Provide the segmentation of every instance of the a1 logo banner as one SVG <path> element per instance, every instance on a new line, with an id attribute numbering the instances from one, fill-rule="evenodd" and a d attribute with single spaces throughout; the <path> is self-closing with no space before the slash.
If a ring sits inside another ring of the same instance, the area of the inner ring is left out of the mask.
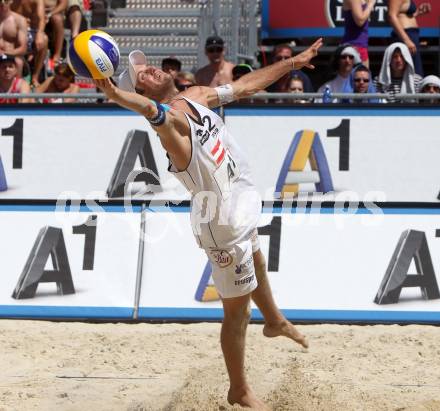
<path id="1" fill-rule="evenodd" d="M 140 213 L 128 213 L 115 211 L 79 212 L 46 211 L 44 206 L 28 206 L 25 211 L 15 212 L 12 207 L 2 206 L 0 210 L 0 222 L 2 229 L 0 235 L 0 246 L 2 253 L 0 268 L 2 275 L 0 291 L 0 314 L 4 315 L 29 317 L 114 318 L 132 318 L 138 262 L 138 253 L 140 234 Z"/>

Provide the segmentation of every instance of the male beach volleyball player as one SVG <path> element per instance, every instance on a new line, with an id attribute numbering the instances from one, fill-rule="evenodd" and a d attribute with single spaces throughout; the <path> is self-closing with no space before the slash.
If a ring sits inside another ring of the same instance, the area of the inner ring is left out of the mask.
<path id="1" fill-rule="evenodd" d="M 293 69 L 314 68 L 309 62 L 317 53 L 322 44 L 321 38 L 309 48 L 297 56 L 276 63 L 245 75 L 231 84 L 214 88 L 194 86 L 180 93 L 175 87 L 172 76 L 157 68 L 149 65 L 146 56 L 140 51 L 133 51 L 129 57 L 129 68 L 120 75 L 118 88 L 108 80 L 96 80 L 96 84 L 113 101 L 144 116 L 157 133 L 170 161 L 169 169 L 192 194 L 192 205 L 191 220 L 195 236 L 200 247 L 204 249 L 212 263 L 214 283 L 222 299 L 224 318 L 221 331 L 221 344 L 230 381 L 230 386 L 227 398 L 230 405 L 235 403 L 256 409 L 266 409 L 264 403 L 254 394 L 246 380 L 244 368 L 245 334 L 250 315 L 250 303 L 251 297 L 263 315 L 265 323 L 263 332 L 266 337 L 287 336 L 306 348 L 308 344 L 303 335 L 284 317 L 275 304 L 266 273 L 266 263 L 258 243 L 257 224 L 261 209 L 261 203 L 251 179 L 249 167 L 235 141 L 227 131 L 221 118 L 210 109 L 253 94 L 266 88 Z M 198 217 L 207 213 L 211 214 L 208 222 L 204 223 Z"/>

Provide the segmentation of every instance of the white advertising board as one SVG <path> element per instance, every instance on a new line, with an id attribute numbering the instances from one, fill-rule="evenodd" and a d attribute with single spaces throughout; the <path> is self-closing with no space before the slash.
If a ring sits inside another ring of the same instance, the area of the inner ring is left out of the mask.
<path id="1" fill-rule="evenodd" d="M 28 115 L 0 115 L 0 128 L 4 137 L 0 137 L 0 155 L 8 189 L 0 192 L 0 198 L 27 199 L 46 199 L 55 200 L 59 198 L 86 199 L 95 199 L 120 198 L 122 195 L 114 195 L 108 192 L 114 176 L 120 176 L 124 161 L 137 160 L 129 170 L 140 170 L 143 166 L 137 153 L 143 149 L 135 144 L 130 148 L 130 131 L 135 130 L 140 131 L 136 137 L 143 138 L 148 134 L 155 165 L 153 167 L 147 157 L 145 167 L 158 174 L 160 180 L 161 190 L 153 194 L 147 194 L 142 198 L 188 198 L 188 194 L 176 179 L 167 171 L 168 161 L 155 132 L 150 127 L 145 119 L 122 110 L 107 110 L 98 115 L 91 115 L 85 110 L 70 112 L 66 109 L 58 113 L 39 115 L 36 109 Z M 141 191 L 146 189 L 145 184 L 136 182 L 129 186 L 131 197 L 142 196 Z M 19 139 L 22 135 L 21 145 L 16 143 Z M 14 133 L 19 136 L 14 138 Z"/>
<path id="2" fill-rule="evenodd" d="M 309 193 L 310 199 L 315 191 L 329 192 L 323 199 L 336 201 L 347 190 L 353 192 L 360 201 L 373 200 L 384 202 L 437 202 L 440 191 L 440 169 L 437 165 L 440 140 L 437 135 L 440 124 L 439 109 L 389 109 L 385 107 L 366 109 L 326 109 L 307 108 L 251 109 L 226 109 L 226 124 L 249 159 L 257 188 L 264 199 L 269 201 L 279 197 L 273 194 L 285 186 L 286 182 L 305 181 L 310 183 L 299 183 L 299 191 Z M 160 191 L 145 193 L 145 183 L 137 182 L 130 185 L 129 195 L 139 198 L 164 200 L 189 198 L 187 192 L 167 170 L 168 161 L 157 137 L 146 120 L 127 111 L 109 107 L 101 110 L 63 108 L 39 111 L 33 109 L 18 111 L 6 110 L 0 113 L 0 191 L 2 183 L 2 170 L 8 189 L 0 192 L 0 198 L 31 199 L 56 199 L 61 197 L 101 199 L 120 198 L 123 194 L 109 187 L 133 169 L 139 170 L 143 164 L 140 159 L 146 156 L 146 167 L 154 171 L 150 164 L 153 157 L 161 187 Z M 308 159 L 310 152 L 301 142 L 313 142 L 312 153 L 318 160 L 313 172 Z M 135 137 L 129 135 L 131 130 L 139 130 Z M 304 129 L 314 134 L 305 138 Z M 289 172 L 289 168 L 300 168 L 299 172 Z M 144 145 L 146 131 L 149 145 Z M 292 144 L 296 135 L 298 142 Z"/>
<path id="3" fill-rule="evenodd" d="M 263 213 L 260 226 L 266 226 L 266 230 L 260 230 L 260 243 L 269 265 L 268 274 L 277 304 L 291 320 L 377 321 L 393 321 L 440 322 L 440 293 L 437 299 L 440 267 L 440 210 L 387 209 L 383 215 L 377 208 L 373 213 L 363 208 L 357 214 L 324 208 L 321 213 L 315 210 L 298 214 Z M 143 278 L 139 313 L 141 318 L 223 318 L 219 299 L 203 298 L 203 292 L 209 284 L 203 274 L 208 260 L 203 250 L 198 248 L 192 234 L 188 213 L 158 212 L 148 214 L 143 271 Z M 396 300 L 392 301 L 392 292 L 382 284 L 392 284 L 409 275 L 418 275 L 412 279 L 417 283 L 425 281 L 429 298 L 423 298 L 421 286 L 408 287 L 408 282 L 404 284 Z M 383 282 L 387 272 L 388 280 Z M 432 279 L 433 284 L 427 285 Z"/>
<path id="4" fill-rule="evenodd" d="M 54 206 L 0 206 L 0 270 L 1 276 L 0 299 L 0 315 L 8 317 L 117 318 L 132 318 L 137 271 L 141 213 L 126 213 L 113 207 L 107 207 L 106 212 L 54 212 Z"/>
<path id="5" fill-rule="evenodd" d="M 310 130 L 318 134 L 321 142 L 335 193 L 325 196 L 329 200 L 333 200 L 344 190 L 355 192 L 360 200 L 375 198 L 382 202 L 437 202 L 440 191 L 440 169 L 437 165 L 440 146 L 440 139 L 437 131 L 440 126 L 440 112 L 432 111 L 400 109 L 388 110 L 382 108 L 355 110 L 334 108 L 334 110 L 314 109 L 245 110 L 233 109 L 227 111 L 226 122 L 228 128 L 248 155 L 255 181 L 265 199 L 269 199 L 274 192 L 284 161 L 295 136 L 303 130 Z M 300 184 L 300 191 L 316 191 L 314 184 Z M 310 170 L 310 165 L 308 161 L 305 170 Z"/>

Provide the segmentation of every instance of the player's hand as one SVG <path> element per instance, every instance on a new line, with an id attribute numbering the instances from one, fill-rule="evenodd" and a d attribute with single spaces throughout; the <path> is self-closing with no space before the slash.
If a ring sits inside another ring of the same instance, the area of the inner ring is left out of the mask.
<path id="1" fill-rule="evenodd" d="M 293 69 L 298 70 L 305 67 L 312 69 L 316 68 L 310 62 L 312 58 L 318 55 L 318 50 L 322 47 L 323 43 L 323 39 L 319 38 L 318 40 L 313 43 L 310 47 L 301 53 L 293 57 L 292 58 Z"/>
<path id="2" fill-rule="evenodd" d="M 94 80 L 94 81 L 95 86 L 101 90 L 109 99 L 115 99 L 116 94 L 117 92 L 117 87 L 108 79 Z"/>

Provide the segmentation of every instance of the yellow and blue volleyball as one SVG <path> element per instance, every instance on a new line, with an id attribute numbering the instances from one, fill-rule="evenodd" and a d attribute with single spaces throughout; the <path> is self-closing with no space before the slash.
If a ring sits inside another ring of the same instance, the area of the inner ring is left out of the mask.
<path id="1" fill-rule="evenodd" d="M 79 34 L 70 44 L 68 52 L 68 63 L 74 72 L 79 76 L 96 79 L 102 79 L 110 77 L 114 74 L 118 66 L 120 58 L 120 53 L 117 45 L 113 38 L 108 34 L 100 30 L 88 30 Z"/>

